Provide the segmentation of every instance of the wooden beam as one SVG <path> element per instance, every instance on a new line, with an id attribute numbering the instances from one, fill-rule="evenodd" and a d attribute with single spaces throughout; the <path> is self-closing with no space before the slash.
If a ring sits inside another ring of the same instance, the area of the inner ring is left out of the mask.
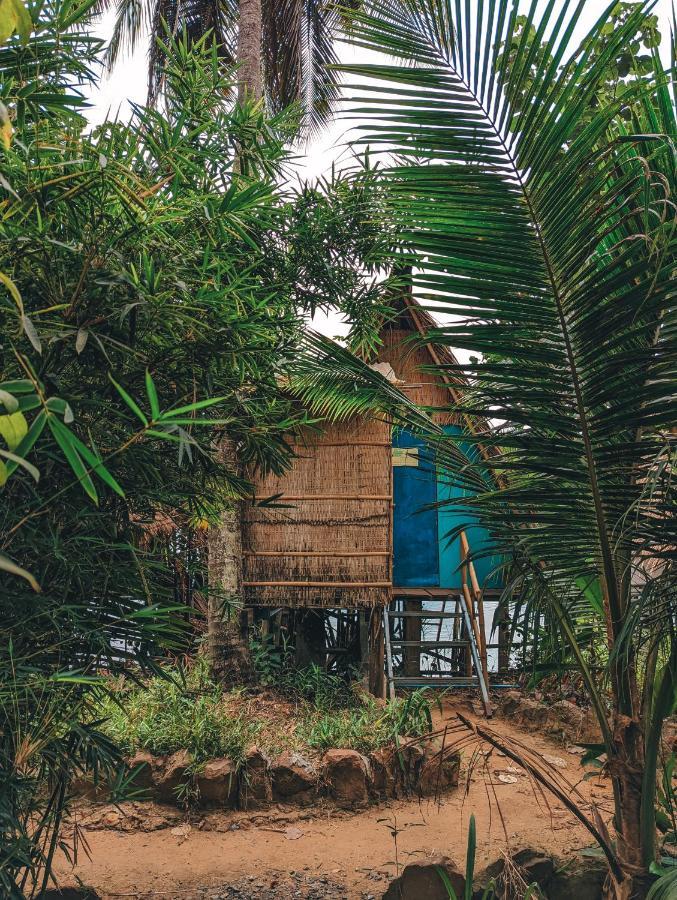
<path id="1" fill-rule="evenodd" d="M 342 558 L 381 557 L 390 556 L 391 551 L 387 550 L 379 551 L 302 551 L 289 551 L 285 550 L 277 551 L 256 551 L 248 550 L 244 552 L 244 556 L 259 557 L 315 557 L 322 558 L 326 557 L 335 558 Z"/>
<path id="2" fill-rule="evenodd" d="M 310 587 L 343 588 L 392 588 L 391 582 L 337 582 L 315 581 L 246 581 L 242 583 L 244 587 L 299 587 L 297 588 Z"/>
<path id="3" fill-rule="evenodd" d="M 321 495 L 315 494 L 310 494 L 306 495 L 281 495 L 276 501 L 282 503 L 285 501 L 314 501 L 337 500 L 344 500 L 365 502 L 372 501 L 392 501 L 393 498 L 391 494 L 385 495 L 343 494 L 325 494 Z"/>

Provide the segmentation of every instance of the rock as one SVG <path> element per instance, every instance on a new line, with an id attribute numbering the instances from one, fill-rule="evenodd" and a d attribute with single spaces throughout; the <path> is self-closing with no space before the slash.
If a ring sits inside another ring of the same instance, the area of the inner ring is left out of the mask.
<path id="1" fill-rule="evenodd" d="M 520 692 L 516 690 L 509 690 L 502 695 L 499 707 L 502 715 L 508 717 L 512 717 L 518 709 L 523 697 Z"/>
<path id="2" fill-rule="evenodd" d="M 110 789 L 108 785 L 99 781 L 96 786 L 91 776 L 83 776 L 74 777 L 71 782 L 71 790 L 74 795 L 91 801 L 104 802 L 109 798 L 110 793 Z"/>
<path id="3" fill-rule="evenodd" d="M 531 728 L 535 727 L 547 734 L 550 734 L 574 743 L 598 743 L 601 739 L 601 732 L 594 713 L 591 709 L 582 709 L 568 700 L 561 700 L 548 704 L 521 695 L 520 691 L 508 691 L 501 697 L 500 710 L 502 715 L 521 727 Z"/>
<path id="4" fill-rule="evenodd" d="M 542 852 L 528 848 L 516 852 L 510 858 L 511 867 L 516 868 L 528 886 L 535 883 L 543 889 L 549 884 L 554 872 L 554 860 Z M 487 885 L 492 880 L 496 881 L 497 894 L 500 898 L 510 896 L 506 890 L 506 879 L 504 875 L 506 867 L 506 860 L 501 858 L 494 863 L 488 866 L 478 880 L 482 885 Z"/>
<path id="5" fill-rule="evenodd" d="M 371 778 L 370 787 L 372 792 L 377 798 L 389 799 L 395 796 L 396 786 L 396 780 L 393 767 L 398 765 L 397 759 L 393 750 L 386 748 L 380 748 L 369 753 L 370 771 Z"/>
<path id="6" fill-rule="evenodd" d="M 602 864 L 590 861 L 585 865 L 579 864 L 573 868 L 569 866 L 565 866 L 554 874 L 548 885 L 548 900 L 602 900 L 607 872 L 606 867 Z"/>
<path id="7" fill-rule="evenodd" d="M 419 743 L 405 745 L 394 751 L 393 756 L 392 769 L 395 779 L 397 796 L 406 795 L 417 789 L 425 760 L 425 752 Z"/>
<path id="8" fill-rule="evenodd" d="M 267 756 L 256 747 L 252 747 L 247 752 L 239 789 L 239 802 L 242 809 L 252 809 L 267 808 L 272 801 L 272 786 L 270 770 L 270 762 Z"/>
<path id="9" fill-rule="evenodd" d="M 520 725 L 543 729 L 548 720 L 549 714 L 549 709 L 546 705 L 524 697 L 517 712 L 517 720 Z"/>
<path id="10" fill-rule="evenodd" d="M 464 897 L 465 887 L 465 878 L 456 865 L 446 857 L 440 857 L 429 861 L 409 864 L 405 867 L 401 875 L 392 882 L 383 896 L 383 900 L 448 900 L 450 895 L 440 874 L 440 869 L 444 872 L 452 886 L 457 897 Z"/>
<path id="11" fill-rule="evenodd" d="M 331 749 L 324 754 L 322 762 L 322 775 L 329 789 L 330 794 L 339 806 L 348 808 L 365 804 L 368 800 L 369 761 L 355 750 L 341 749 Z"/>
<path id="12" fill-rule="evenodd" d="M 435 796 L 458 785 L 460 769 L 460 753 L 434 745 L 430 745 L 426 748 L 424 762 L 419 776 L 418 785 L 419 793 L 423 796 Z"/>
<path id="13" fill-rule="evenodd" d="M 228 758 L 223 757 L 211 760 L 207 762 L 197 776 L 196 781 L 201 803 L 208 806 L 229 807 L 235 807 L 238 791 L 238 775 L 236 765 Z"/>
<path id="14" fill-rule="evenodd" d="M 177 794 L 177 788 L 187 781 L 187 773 L 192 761 L 189 752 L 182 750 L 174 753 L 155 769 L 154 780 L 156 795 L 162 802 L 176 803 L 178 799 Z"/>
<path id="15" fill-rule="evenodd" d="M 317 773 L 310 762 L 298 753 L 287 751 L 280 756 L 272 765 L 272 790 L 274 799 L 285 801 L 293 797 L 295 802 L 308 802 L 312 800 L 317 788 Z"/>
<path id="16" fill-rule="evenodd" d="M 130 775 L 135 769 L 139 769 L 134 775 L 131 782 L 133 789 L 147 791 L 152 790 L 154 782 L 153 776 L 154 770 L 157 764 L 157 760 L 149 753 L 145 751 L 139 751 L 127 760 L 127 765 Z"/>

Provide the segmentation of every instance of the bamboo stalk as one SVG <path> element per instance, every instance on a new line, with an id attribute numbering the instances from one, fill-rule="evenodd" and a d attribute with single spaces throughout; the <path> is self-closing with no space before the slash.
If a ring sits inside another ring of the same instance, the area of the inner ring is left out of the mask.
<path id="1" fill-rule="evenodd" d="M 473 562 L 469 558 L 470 548 L 466 533 L 463 530 L 460 535 L 463 558 L 466 562 L 474 597 L 477 604 L 479 623 L 479 646 L 483 670 L 487 684 L 489 683 L 488 660 L 486 642 L 485 619 L 482 592 L 476 574 Z"/>

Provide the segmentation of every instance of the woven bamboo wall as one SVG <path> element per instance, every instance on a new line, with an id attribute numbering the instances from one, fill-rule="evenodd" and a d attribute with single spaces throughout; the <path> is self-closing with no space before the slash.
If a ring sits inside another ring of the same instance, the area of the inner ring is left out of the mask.
<path id="1" fill-rule="evenodd" d="M 398 380 L 405 383 L 396 385 L 406 396 L 420 407 L 444 410 L 452 403 L 449 389 L 439 375 L 423 371 L 425 367 L 434 366 L 437 361 L 432 357 L 427 349 L 412 343 L 412 337 L 418 335 L 408 315 L 404 314 L 383 329 L 380 334 L 383 344 L 378 356 L 379 360 L 390 364 Z M 433 414 L 433 419 L 439 424 L 456 424 L 456 419 L 452 413 L 440 411 Z"/>
<path id="2" fill-rule="evenodd" d="M 349 422 L 326 426 L 323 432 L 309 431 L 295 447 L 297 457 L 291 470 L 280 478 L 271 476 L 254 482 L 257 501 L 280 494 L 286 509 L 250 505 L 245 509 L 243 530 L 245 599 L 248 604 L 262 606 L 346 608 L 368 607 L 389 602 L 392 570 L 392 468 L 390 428 L 386 423 L 355 418 Z M 424 329 L 436 324 L 417 306 L 413 313 L 407 309 L 383 329 L 379 362 L 389 362 L 398 380 L 398 386 L 419 406 L 441 410 L 432 416 L 440 424 L 455 424 L 455 416 L 443 410 L 453 401 L 448 386 L 437 376 L 420 368 L 455 360 L 441 348 L 441 358 L 432 356 L 424 347 L 413 348 L 410 338 L 418 333 L 416 315 Z"/>
<path id="3" fill-rule="evenodd" d="M 246 603 L 262 606 L 302 606 L 336 608 L 368 607 L 388 602 L 390 579 L 392 477 L 389 427 L 383 422 L 355 419 L 350 422 L 327 426 L 322 434 L 308 430 L 304 440 L 295 446 L 297 458 L 292 469 L 281 478 L 270 476 L 255 483 L 257 502 L 278 494 L 285 495 L 276 502 L 286 504 L 286 509 L 249 505 L 244 515 L 244 578 Z"/>

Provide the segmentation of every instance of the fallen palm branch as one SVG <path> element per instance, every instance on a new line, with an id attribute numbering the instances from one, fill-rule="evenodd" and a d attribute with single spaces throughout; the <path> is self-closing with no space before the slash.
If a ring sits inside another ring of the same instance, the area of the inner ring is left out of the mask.
<path id="1" fill-rule="evenodd" d="M 457 712 L 455 722 L 427 735 L 423 739 L 415 738 L 400 746 L 400 751 L 424 740 L 442 739 L 442 745 L 435 755 L 426 763 L 426 767 L 442 766 L 445 759 L 452 754 L 472 746 L 479 752 L 479 745 L 483 743 L 502 753 L 527 773 L 534 789 L 545 799 L 543 789 L 553 795 L 590 833 L 604 854 L 614 878 L 621 878 L 621 870 L 608 831 L 595 804 L 590 802 L 581 794 L 576 785 L 571 783 L 538 753 L 515 739 L 507 739 L 485 725 L 479 725 Z M 591 816 L 586 815 L 583 808 L 586 804 L 591 809 Z M 500 806 L 494 792 L 496 804 L 503 823 Z"/>

